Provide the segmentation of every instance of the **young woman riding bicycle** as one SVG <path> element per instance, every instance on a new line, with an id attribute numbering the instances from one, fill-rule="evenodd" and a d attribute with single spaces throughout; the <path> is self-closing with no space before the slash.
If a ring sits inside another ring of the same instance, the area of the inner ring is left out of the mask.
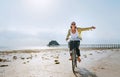
<path id="1" fill-rule="evenodd" d="M 76 51 L 78 58 L 79 63 L 81 61 L 80 54 L 80 49 L 79 48 L 80 44 L 80 40 L 82 40 L 81 35 L 82 30 L 83 31 L 86 31 L 97 28 L 93 26 L 91 27 L 83 28 L 77 27 L 75 22 L 72 22 L 70 26 L 70 30 L 69 28 L 68 33 L 66 39 L 66 40 L 70 39 L 69 44 L 68 42 L 70 53 L 70 59 L 68 60 L 72 60 L 72 52 L 71 52 L 73 48 L 73 41 L 74 41 L 76 49 Z"/>

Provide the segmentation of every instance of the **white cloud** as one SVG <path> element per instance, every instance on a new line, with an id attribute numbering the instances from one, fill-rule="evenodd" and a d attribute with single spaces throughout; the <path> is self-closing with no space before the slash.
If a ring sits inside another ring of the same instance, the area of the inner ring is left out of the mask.
<path id="1" fill-rule="evenodd" d="M 60 1 L 54 0 L 48 0 L 50 1 L 46 0 L 22 0 L 23 6 L 23 7 L 25 10 L 28 16 L 31 16 L 32 19 L 43 19 L 41 20 L 46 19 L 54 15 L 56 11 L 57 10 L 59 10 L 56 8 L 59 8 Z"/>

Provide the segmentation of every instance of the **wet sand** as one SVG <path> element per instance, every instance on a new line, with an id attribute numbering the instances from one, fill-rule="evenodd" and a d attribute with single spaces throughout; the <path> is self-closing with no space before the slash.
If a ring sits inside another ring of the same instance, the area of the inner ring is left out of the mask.
<path id="1" fill-rule="evenodd" d="M 85 49 L 81 49 L 81 56 L 82 60 L 79 64 L 78 62 L 78 67 L 76 70 L 76 76 L 73 74 L 72 70 L 71 61 L 67 60 L 69 59 L 69 53 L 67 49 L 47 49 L 45 50 L 16 50 L 12 51 L 0 52 L 0 77 L 116 77 L 120 77 L 120 54 L 120 49 Z"/>

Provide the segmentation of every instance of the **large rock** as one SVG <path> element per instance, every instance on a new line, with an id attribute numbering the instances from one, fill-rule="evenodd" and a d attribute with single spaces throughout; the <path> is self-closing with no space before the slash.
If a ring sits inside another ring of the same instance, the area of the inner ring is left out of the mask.
<path id="1" fill-rule="evenodd" d="M 53 40 L 49 42 L 48 46 L 59 46 L 60 45 L 57 41 Z"/>

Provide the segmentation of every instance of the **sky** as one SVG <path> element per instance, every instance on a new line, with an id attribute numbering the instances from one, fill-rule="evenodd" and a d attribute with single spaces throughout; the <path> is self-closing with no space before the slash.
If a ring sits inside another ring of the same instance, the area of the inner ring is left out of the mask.
<path id="1" fill-rule="evenodd" d="M 84 44 L 93 43 L 120 43 L 120 38 L 119 34 L 120 26 L 120 0 L 1 0 L 0 3 L 0 45 L 1 47 L 20 46 L 34 46 L 47 45 L 49 41 L 53 40 L 57 40 L 60 44 L 68 44 L 65 40 L 68 30 L 70 27 L 71 22 L 74 21 L 76 22 L 78 27 L 83 27 L 81 28 L 94 26 L 97 28 L 94 30 L 90 31 L 82 32 L 82 36 L 83 40 L 80 42 Z"/>

